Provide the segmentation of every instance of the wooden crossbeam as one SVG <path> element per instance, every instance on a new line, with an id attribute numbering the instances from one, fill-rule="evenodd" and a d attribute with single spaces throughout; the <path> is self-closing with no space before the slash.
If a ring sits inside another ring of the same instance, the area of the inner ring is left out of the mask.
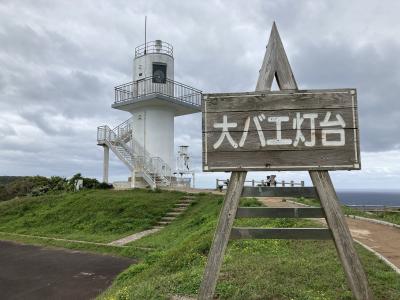
<path id="1" fill-rule="evenodd" d="M 241 207 L 237 209 L 236 218 L 325 218 L 325 214 L 321 208 L 310 208 L 306 207 L 296 208 L 280 208 L 258 207 Z"/>
<path id="2" fill-rule="evenodd" d="M 332 239 L 332 235 L 330 229 L 324 228 L 237 228 L 233 227 L 231 231 L 230 238 L 231 240 L 244 239 L 281 239 L 304 240 L 327 240 Z"/>
<path id="3" fill-rule="evenodd" d="M 270 187 L 243 187 L 242 197 L 301 197 L 318 199 L 318 196 L 314 187 Z"/>

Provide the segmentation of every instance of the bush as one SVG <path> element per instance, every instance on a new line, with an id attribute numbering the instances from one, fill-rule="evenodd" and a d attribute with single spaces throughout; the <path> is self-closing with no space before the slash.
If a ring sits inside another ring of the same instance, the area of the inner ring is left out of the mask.
<path id="1" fill-rule="evenodd" d="M 104 182 L 102 182 L 96 187 L 99 189 L 110 189 L 114 187 L 112 186 L 114 185 L 110 184 Z"/>
<path id="2" fill-rule="evenodd" d="M 82 177 L 81 173 L 77 173 L 68 180 L 66 178 L 58 176 L 53 176 L 49 178 L 42 176 L 38 176 L 14 177 L 12 181 L 8 177 L 3 180 L 4 184 L 0 184 L 0 201 L 9 200 L 16 197 L 20 197 L 29 195 L 32 196 L 39 196 L 51 192 L 70 192 L 75 191 L 75 184 L 78 179 L 83 179 L 83 189 L 109 189 L 113 187 L 111 184 L 101 183 L 96 179 L 92 178 L 86 178 Z"/>

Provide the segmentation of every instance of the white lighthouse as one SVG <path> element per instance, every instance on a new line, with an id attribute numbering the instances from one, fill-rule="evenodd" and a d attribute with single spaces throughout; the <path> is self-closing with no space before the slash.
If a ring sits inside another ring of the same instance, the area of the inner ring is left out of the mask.
<path id="1" fill-rule="evenodd" d="M 98 133 L 97 138 L 98 144 L 104 147 L 103 181 L 108 182 L 108 170 L 109 148 L 122 160 L 131 172 L 131 187 L 147 185 L 153 188 L 159 185 L 169 185 L 173 183 L 172 175 L 174 171 L 171 167 L 175 166 L 174 149 L 174 117 L 194 113 L 201 111 L 201 91 L 178 82 L 174 81 L 174 67 L 173 46 L 160 40 L 155 40 L 136 47 L 133 65 L 133 81 L 119 86 L 115 87 L 115 101 L 112 105 L 113 108 L 128 112 L 132 115 L 128 120 L 113 129 L 105 125 L 98 127 Z"/>

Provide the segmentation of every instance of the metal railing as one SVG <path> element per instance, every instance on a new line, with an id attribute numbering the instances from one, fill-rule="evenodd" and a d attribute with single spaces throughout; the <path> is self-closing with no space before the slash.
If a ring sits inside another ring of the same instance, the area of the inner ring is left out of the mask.
<path id="1" fill-rule="evenodd" d="M 130 118 L 117 126 L 112 130 L 117 136 L 123 140 L 124 140 L 130 136 L 132 135 L 132 123 L 133 117 Z"/>
<path id="2" fill-rule="evenodd" d="M 103 143 L 107 141 L 111 142 L 115 142 L 117 140 L 117 136 L 108 125 L 104 125 L 97 127 L 97 139 L 98 143 Z"/>
<path id="3" fill-rule="evenodd" d="M 201 105 L 202 92 L 199 90 L 184 84 L 168 79 L 167 78 L 165 83 L 158 83 L 153 80 L 153 77 L 148 77 L 143 79 L 136 81 L 131 82 L 115 87 L 115 102 L 116 104 L 137 99 L 141 97 L 154 94 L 158 94 L 169 97 L 173 98 L 176 100 L 196 106 L 200 107 Z"/>
<path id="4" fill-rule="evenodd" d="M 280 186 L 285 187 L 293 187 L 298 186 L 303 187 L 305 186 L 304 181 L 297 182 L 291 181 L 284 181 L 286 180 L 278 181 L 274 180 L 273 182 L 269 182 L 266 180 L 257 181 L 253 179 L 254 180 L 245 180 L 244 186 L 245 185 L 250 182 L 250 186 L 255 187 L 262 187 L 267 186 L 276 187 L 280 185 Z M 225 179 L 216 179 L 216 188 L 217 190 L 224 187 L 227 187 L 229 183 L 229 180 Z"/>
<path id="5" fill-rule="evenodd" d="M 113 129 L 106 125 L 99 126 L 97 132 L 97 140 L 99 144 L 107 144 L 118 157 L 128 166 L 131 171 L 136 170 L 143 173 L 143 174 L 152 181 L 147 183 L 153 186 L 160 182 L 165 185 L 169 185 L 171 181 L 172 171 L 170 167 L 162 158 L 153 156 L 147 151 L 144 148 L 133 136 L 132 131 L 132 118 L 130 118 Z M 120 151 L 117 150 L 119 146 Z"/>
<path id="6" fill-rule="evenodd" d="M 170 44 L 166 42 L 159 40 L 154 40 L 156 41 L 151 41 L 144 44 L 140 45 L 135 48 L 135 58 L 148 54 L 165 54 L 169 55 L 173 57 L 173 46 Z"/>

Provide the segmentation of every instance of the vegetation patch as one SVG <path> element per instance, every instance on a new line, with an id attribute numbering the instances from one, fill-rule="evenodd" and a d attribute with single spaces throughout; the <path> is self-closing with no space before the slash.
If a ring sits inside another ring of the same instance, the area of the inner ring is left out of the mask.
<path id="1" fill-rule="evenodd" d="M 184 193 L 164 191 L 160 193 L 140 189 L 127 191 L 103 190 L 85 190 L 78 192 L 68 192 L 44 195 L 36 197 L 27 197 L 6 201 L 0 203 L 0 232 L 16 233 L 97 242 L 109 242 L 128 235 L 150 228 L 157 223 L 167 211 L 171 210 L 174 205 L 182 197 Z"/>
<path id="2" fill-rule="evenodd" d="M 96 179 L 83 177 L 79 172 L 69 179 L 57 176 L 48 177 L 40 176 L 0 176 L 0 201 L 6 201 L 17 197 L 30 196 L 40 196 L 46 194 L 53 194 L 63 192 L 70 192 L 75 191 L 75 185 L 78 180 L 82 180 L 83 185 L 82 189 L 108 189 L 112 188 L 112 185 L 105 183 L 101 183 Z"/>
<path id="3" fill-rule="evenodd" d="M 340 264 L 332 241 L 290 241 L 268 240 L 241 240 L 229 242 L 224 262 L 218 282 L 216 294 L 219 299 L 352 299 L 352 295 L 347 286 L 344 273 Z M 186 213 L 164 229 L 157 233 L 132 243 L 132 246 L 148 247 L 154 250 L 141 258 L 141 262 L 131 267 L 120 275 L 109 290 L 100 297 L 104 299 L 170 299 L 170 295 L 183 295 L 195 297 L 197 296 L 223 197 L 209 194 L 200 194 L 196 203 Z M 371 286 L 377 299 L 400 299 L 400 276 L 366 250 L 356 246 L 366 269 Z M 235 221 L 235 226 L 280 227 L 316 227 L 321 225 L 310 220 L 276 219 L 241 219 Z M 260 204 L 254 199 L 242 199 L 241 205 L 257 206 Z"/>

